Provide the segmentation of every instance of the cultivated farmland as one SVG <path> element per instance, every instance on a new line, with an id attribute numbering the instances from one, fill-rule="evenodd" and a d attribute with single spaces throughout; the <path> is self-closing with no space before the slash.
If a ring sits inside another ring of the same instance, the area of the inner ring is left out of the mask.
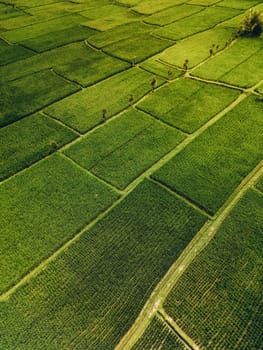
<path id="1" fill-rule="evenodd" d="M 262 318 L 263 146 L 263 36 L 240 35 L 240 22 L 247 16 L 263 10 L 261 0 L 5 0 L 0 5 L 0 350 L 262 350 Z"/>

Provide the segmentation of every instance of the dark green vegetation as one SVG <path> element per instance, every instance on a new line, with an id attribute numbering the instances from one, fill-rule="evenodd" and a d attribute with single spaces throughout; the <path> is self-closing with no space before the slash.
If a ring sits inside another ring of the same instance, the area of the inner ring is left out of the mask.
<path id="1" fill-rule="evenodd" d="M 0 161 L 0 178 L 1 180 L 11 175 L 47 155 L 55 151 L 63 145 L 77 137 L 77 134 L 44 115 L 39 114 L 35 114 L 10 125 L 0 129 L 0 152 L 1 156 Z"/>
<path id="2" fill-rule="evenodd" d="M 187 350 L 189 349 L 173 330 L 165 323 L 159 317 L 155 316 L 152 320 L 150 324 L 140 339 L 136 343 L 132 348 L 132 350 L 158 349 L 159 350 Z"/>
<path id="3" fill-rule="evenodd" d="M 203 207 L 209 212 L 215 213 L 226 200 L 231 193 L 248 173 L 257 165 L 262 158 L 263 141 L 262 134 L 263 127 L 262 110 L 262 104 L 253 97 L 246 99 L 216 123 L 204 132 L 187 147 L 177 155 L 169 162 L 154 174 L 155 178 L 189 198 Z"/>
<path id="4" fill-rule="evenodd" d="M 263 37 L 239 37 L 240 23 L 251 11 L 263 12 L 263 1 L 255 0 L 0 0 L 0 276 L 0 350 L 64 350 L 197 349 L 196 341 L 203 350 L 263 350 L 258 337 L 261 330 L 258 303 L 261 297 L 259 282 L 260 261 L 257 257 L 261 242 L 255 231 L 261 228 L 263 185 L 262 179 L 263 121 Z M 202 277 L 185 281 L 193 272 L 196 265 Z M 229 213 L 247 190 L 247 195 L 228 218 Z M 179 293 L 180 306 L 173 296 Z M 215 233 L 211 252 L 209 243 Z M 205 302 L 210 290 L 213 296 Z M 180 286 L 180 276 L 186 288 Z"/>
<path id="5" fill-rule="evenodd" d="M 129 99 L 132 95 L 134 102 L 152 90 L 151 82 L 154 76 L 137 68 L 133 68 L 110 78 L 104 81 L 78 93 L 53 105 L 46 110 L 49 114 L 62 121 L 83 133 L 104 121 L 102 110 L 106 109 L 106 119 L 128 107 L 131 103 Z"/>
<path id="6" fill-rule="evenodd" d="M 2 337 L 0 341 L 0 347 L 6 350 L 18 348 L 27 350 L 39 348 L 47 345 L 49 349 L 113 349 L 132 324 L 156 284 L 204 222 L 206 218 L 172 194 L 150 181 L 145 181 L 120 204 L 90 230 L 83 235 L 71 248 L 64 252 L 39 275 L 19 290 L 5 302 L 0 304 Z M 76 209 L 83 211 L 81 202 Z M 74 176 L 69 173 L 69 179 Z M 69 207 L 74 208 L 73 202 Z M 71 213 L 72 220 L 75 213 Z"/>
<path id="7" fill-rule="evenodd" d="M 171 125 L 176 127 L 186 132 L 190 133 L 196 130 L 217 113 L 222 110 L 236 98 L 239 94 L 238 90 L 233 90 L 223 87 L 210 84 L 206 84 L 195 80 L 185 79 L 182 78 L 174 82 L 159 89 L 141 102 L 137 107 L 141 109 Z"/>
<path id="8" fill-rule="evenodd" d="M 25 273 L 69 238 L 78 231 L 108 206 L 117 198 L 117 194 L 81 169 L 76 167 L 61 156 L 55 155 L 32 167 L 28 170 L 18 175 L 1 185 L 0 190 L 1 203 L 0 207 L 1 235 L 1 251 L 0 255 L 1 277 L 1 292 L 14 283 Z"/>
<path id="9" fill-rule="evenodd" d="M 261 272 L 263 243 L 262 239 L 263 221 L 263 195 L 251 190 L 240 202 L 225 221 L 216 236 L 205 250 L 198 256 L 179 280 L 169 296 L 164 306 L 169 313 L 177 322 L 182 329 L 203 348 L 208 349 L 218 348 L 223 349 L 262 349 L 261 327 L 263 322 L 262 303 L 262 276 Z"/>
<path id="10" fill-rule="evenodd" d="M 257 10 L 250 10 L 249 14 L 245 17 L 241 24 L 240 30 L 239 31 L 239 35 L 243 36 L 247 36 L 258 37 L 261 35 L 262 31 L 263 22 L 263 18 L 261 13 L 256 11 Z"/>
<path id="11" fill-rule="evenodd" d="M 184 136 L 182 133 L 153 119 L 148 115 L 141 112 L 133 110 L 124 114 L 103 127 L 95 131 L 69 148 L 65 153 L 69 156 L 83 167 L 88 169 L 96 175 L 108 181 L 117 187 L 123 189 L 134 179 L 154 163 L 156 162 L 183 140 Z"/>

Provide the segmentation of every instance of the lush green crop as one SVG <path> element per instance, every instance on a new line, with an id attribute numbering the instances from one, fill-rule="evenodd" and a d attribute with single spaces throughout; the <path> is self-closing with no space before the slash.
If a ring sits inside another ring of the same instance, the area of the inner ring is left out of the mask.
<path id="1" fill-rule="evenodd" d="M 30 50 L 19 45 L 9 45 L 5 42 L 0 39 L 0 66 L 8 64 L 31 56 L 35 54 L 35 53 Z"/>
<path id="2" fill-rule="evenodd" d="M 55 104 L 47 109 L 47 112 L 71 126 L 82 132 L 84 132 L 103 122 L 104 120 L 121 111 L 131 105 L 130 98 L 133 97 L 133 103 L 152 90 L 151 83 L 154 77 L 152 74 L 143 71 L 137 68 L 133 68 L 114 76 L 80 92 Z M 103 116 L 103 110 L 105 110 L 105 119 Z"/>
<path id="3" fill-rule="evenodd" d="M 1 92 L 0 99 L 1 110 L 0 111 L 0 126 L 6 125 L 40 109 L 80 89 L 72 83 L 66 81 L 49 70 L 45 70 L 40 72 L 0 85 Z"/>
<path id="4" fill-rule="evenodd" d="M 194 131 L 221 110 L 222 110 L 238 96 L 239 92 L 236 90 L 232 90 L 224 87 L 208 84 L 193 80 L 183 78 L 178 80 L 159 89 L 141 102 L 137 107 L 151 114 L 169 124 L 189 133 Z"/>
<path id="5" fill-rule="evenodd" d="M 138 111 L 133 110 L 124 114 L 103 127 L 88 135 L 79 142 L 70 147 L 65 153 L 82 166 L 88 169 L 93 173 L 110 182 L 114 185 L 120 188 L 124 188 L 134 179 L 173 148 L 184 139 L 184 135 L 176 130 L 159 122 L 148 115 Z"/>
<path id="6" fill-rule="evenodd" d="M 12 178 L 0 186 L 0 195 L 1 199 L 0 206 L 1 238 L 0 267 L 1 282 L 0 287 L 1 292 L 14 283 L 36 264 L 52 252 L 66 240 L 73 235 L 112 203 L 117 198 L 117 194 L 99 181 L 61 156 L 54 155 Z"/>
<path id="7" fill-rule="evenodd" d="M 261 102 L 256 102 L 255 97 L 249 97 L 242 102 L 235 108 L 204 132 L 188 146 L 152 176 L 157 179 L 183 194 L 212 213 L 216 212 L 242 180 L 258 163 L 262 158 L 263 141 L 262 134 L 263 126 Z"/>
<path id="8" fill-rule="evenodd" d="M 261 0 L 241 0 L 243 1 L 237 0 L 224 0 L 220 2 L 220 6 L 222 6 L 234 8 L 242 9 L 244 10 L 260 3 L 261 3 Z"/>
<path id="9" fill-rule="evenodd" d="M 0 347 L 9 350 L 17 348 L 29 350 L 44 348 L 53 349 L 113 349 L 132 324 L 157 283 L 206 220 L 204 216 L 172 194 L 150 181 L 145 181 L 121 203 L 54 261 L 35 278 L 15 292 L 6 302 L 0 303 L 1 316 L 0 325 L 1 334 Z M 83 211 L 86 206 L 79 204 L 76 209 Z M 73 182 L 76 177 L 69 174 L 68 178 Z M 74 219 L 74 212 L 69 216 Z M 61 219 L 57 212 L 56 218 Z M 62 225 L 64 229 L 69 227 Z M 76 201 L 80 198 L 76 196 Z"/>
<path id="10" fill-rule="evenodd" d="M 182 70 L 178 70 L 174 67 L 170 67 L 165 63 L 160 61 L 159 58 L 159 54 L 155 56 L 150 58 L 150 59 L 143 61 L 140 65 L 140 67 L 147 71 L 165 78 L 171 80 L 176 78 L 183 74 Z"/>
<path id="11" fill-rule="evenodd" d="M 0 180 L 12 175 L 22 169 L 45 156 L 53 152 L 66 143 L 74 139 L 76 135 L 73 131 L 68 129 L 60 124 L 45 116 L 40 114 L 36 114 L 23 119 L 15 123 L 0 129 L 0 147 L 1 151 L 0 166 Z"/>
<path id="12" fill-rule="evenodd" d="M 202 31 L 207 30 L 213 27 L 219 23 L 240 13 L 240 11 L 236 9 L 225 8 L 221 7 L 208 7 L 203 10 L 188 17 L 175 22 L 154 31 L 157 34 L 163 37 L 175 40 L 181 39 Z"/>
<path id="13" fill-rule="evenodd" d="M 263 229 L 263 196 L 252 190 L 247 193 L 223 224 L 210 244 L 192 263 L 185 273 L 181 277 L 168 297 L 164 306 L 167 311 L 176 321 L 183 330 L 203 348 L 208 349 L 262 349 L 261 329 L 263 320 L 262 305 L 262 250 L 262 237 L 260 233 Z"/>
<path id="14" fill-rule="evenodd" d="M 140 13 L 149 15 L 167 8 L 172 7 L 176 5 L 180 4 L 183 2 L 180 0 L 168 0 L 154 1 L 154 2 L 150 0 L 143 0 L 138 2 L 138 5 L 133 7 L 133 10 Z"/>
<path id="15" fill-rule="evenodd" d="M 151 321 L 150 325 L 148 326 L 146 330 L 141 337 L 132 348 L 132 350 L 144 350 L 148 349 L 169 350 L 187 350 L 189 349 L 171 328 L 158 317 L 156 315 Z"/>

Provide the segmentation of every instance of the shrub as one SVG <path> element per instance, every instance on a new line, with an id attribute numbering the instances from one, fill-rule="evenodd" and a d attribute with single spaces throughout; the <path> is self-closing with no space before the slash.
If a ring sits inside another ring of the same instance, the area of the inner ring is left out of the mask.
<path id="1" fill-rule="evenodd" d="M 249 14 L 247 15 L 241 23 L 241 26 L 239 30 L 239 35 L 244 36 L 248 36 L 257 37 L 261 35 L 263 28 L 263 18 L 261 13 L 257 11 L 253 10 L 250 10 Z"/>

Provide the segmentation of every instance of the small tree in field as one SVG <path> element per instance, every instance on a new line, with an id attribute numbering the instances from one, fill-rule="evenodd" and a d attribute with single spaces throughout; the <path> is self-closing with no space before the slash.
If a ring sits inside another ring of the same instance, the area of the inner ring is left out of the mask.
<path id="1" fill-rule="evenodd" d="M 263 18 L 262 13 L 259 12 L 252 9 L 251 9 L 249 13 L 244 19 L 241 23 L 241 25 L 239 31 L 239 35 L 244 36 L 258 37 L 261 35 L 263 28 Z"/>

